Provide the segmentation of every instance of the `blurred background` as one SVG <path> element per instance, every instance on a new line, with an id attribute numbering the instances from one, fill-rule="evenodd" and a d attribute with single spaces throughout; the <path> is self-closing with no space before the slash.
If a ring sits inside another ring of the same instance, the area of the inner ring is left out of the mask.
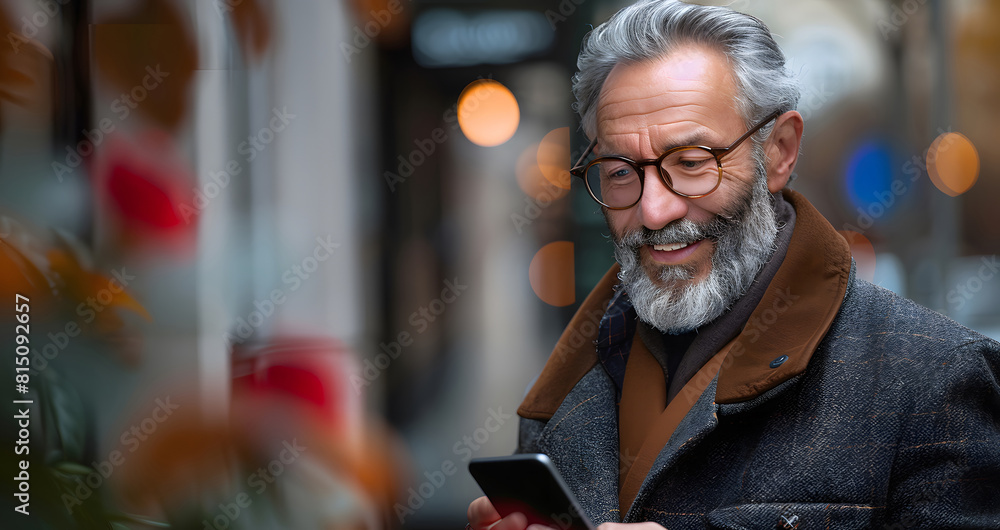
<path id="1" fill-rule="evenodd" d="M 462 528 L 468 503 L 480 492 L 465 470 L 469 458 L 510 454 L 516 445 L 518 403 L 577 306 L 613 261 L 600 210 L 566 171 L 586 144 L 573 111 L 570 84 L 582 35 L 626 3 L 601 0 L 489 1 L 371 0 L 1 0 L 0 22 L 0 262 L 4 305 L 1 338 L 8 387 L 0 429 L 9 442 L 0 460 L 15 482 L 3 496 L 3 528 Z M 804 193 L 850 241 L 861 275 L 995 338 L 1000 338 L 1000 223 L 1000 154 L 991 135 L 1000 119 L 1000 3 L 988 0 L 739 0 L 719 3 L 758 16 L 770 26 L 801 82 L 805 137 L 793 187 Z"/>

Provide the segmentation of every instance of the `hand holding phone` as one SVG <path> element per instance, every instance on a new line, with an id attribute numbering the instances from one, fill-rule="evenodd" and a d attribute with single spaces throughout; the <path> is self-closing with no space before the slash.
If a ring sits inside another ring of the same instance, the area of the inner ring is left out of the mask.
<path id="1" fill-rule="evenodd" d="M 527 524 L 541 524 L 557 530 L 594 530 L 593 526 L 582 510 L 549 458 L 543 454 L 520 454 L 507 457 L 479 458 L 471 460 L 469 464 L 470 472 L 501 516 L 506 517 L 514 513 L 522 513 L 527 519 Z"/>

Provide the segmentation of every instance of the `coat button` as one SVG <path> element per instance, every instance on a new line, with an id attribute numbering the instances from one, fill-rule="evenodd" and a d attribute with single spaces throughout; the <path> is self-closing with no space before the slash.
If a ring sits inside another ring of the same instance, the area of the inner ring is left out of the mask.
<path id="1" fill-rule="evenodd" d="M 793 530 L 797 529 L 800 525 L 800 521 L 798 515 L 781 515 L 779 519 L 777 528 L 783 530 Z"/>
<path id="2" fill-rule="evenodd" d="M 769 365 L 771 369 L 776 368 L 777 368 L 783 364 L 784 362 L 788 360 L 788 356 L 787 355 L 783 355 L 771 361 Z"/>

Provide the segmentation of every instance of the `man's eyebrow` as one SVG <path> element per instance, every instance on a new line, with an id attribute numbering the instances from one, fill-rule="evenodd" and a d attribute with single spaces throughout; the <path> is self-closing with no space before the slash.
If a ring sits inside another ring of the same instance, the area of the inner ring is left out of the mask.
<path id="1" fill-rule="evenodd" d="M 684 136 L 677 136 L 668 138 L 663 142 L 657 146 L 659 155 L 671 149 L 684 146 L 695 146 L 720 147 L 712 144 L 718 141 L 712 140 L 709 130 L 701 129 Z M 593 153 L 598 156 L 628 156 L 624 154 L 622 150 L 614 149 L 618 146 L 612 145 L 611 141 L 602 142 L 598 140 Z M 602 149 L 602 147 L 608 148 L 610 149 Z"/>
<path id="2" fill-rule="evenodd" d="M 709 134 L 702 130 L 683 137 L 676 137 L 670 138 L 666 141 L 658 145 L 659 152 L 663 153 L 673 148 L 685 146 L 699 146 L 718 147 L 710 144 L 714 143 L 709 138 Z"/>

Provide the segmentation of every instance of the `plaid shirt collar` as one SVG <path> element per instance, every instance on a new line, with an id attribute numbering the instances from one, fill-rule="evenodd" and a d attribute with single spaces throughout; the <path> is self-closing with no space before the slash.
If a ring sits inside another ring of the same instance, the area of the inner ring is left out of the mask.
<path id="1" fill-rule="evenodd" d="M 619 284 L 600 322 L 596 348 L 599 361 L 616 385 L 616 401 L 620 403 L 627 363 L 638 320 L 636 312 L 623 286 Z"/>

